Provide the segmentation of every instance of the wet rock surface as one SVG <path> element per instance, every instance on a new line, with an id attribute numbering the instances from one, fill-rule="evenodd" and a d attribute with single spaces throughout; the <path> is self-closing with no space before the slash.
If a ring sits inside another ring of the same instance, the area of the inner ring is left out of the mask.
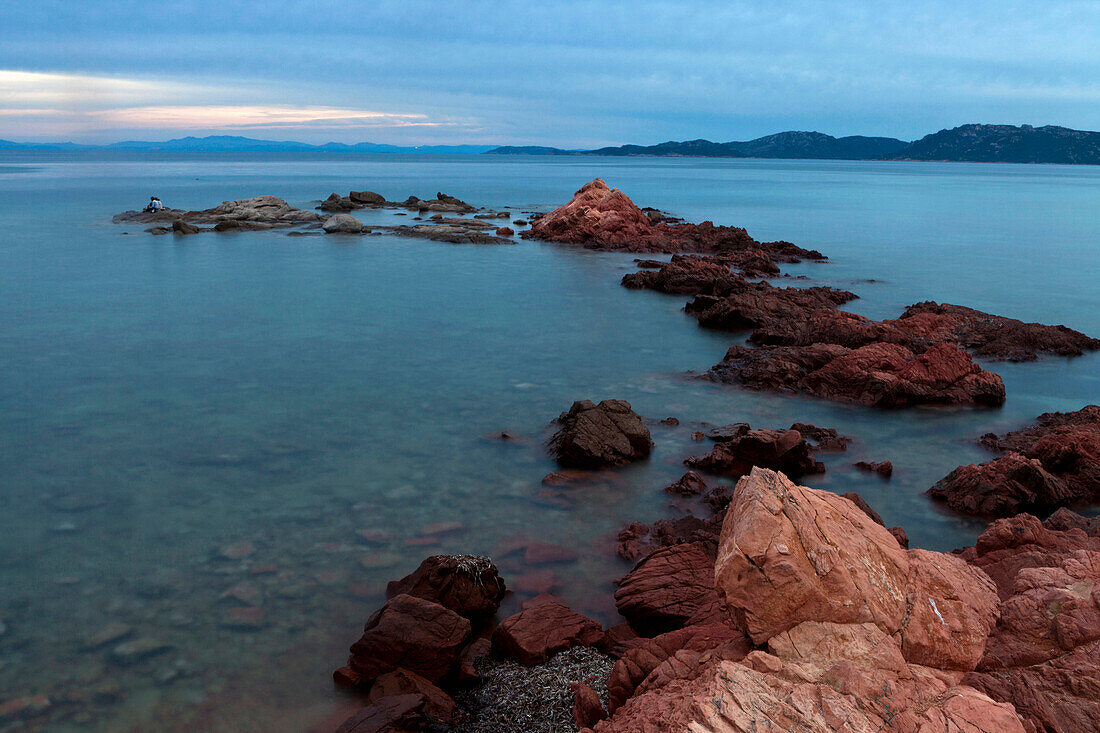
<path id="1" fill-rule="evenodd" d="M 737 433 L 716 443 L 710 452 L 702 456 L 691 457 L 685 460 L 685 464 L 693 468 L 728 477 L 737 478 L 748 473 L 754 465 L 781 471 L 792 477 L 824 472 L 824 465 L 812 458 L 812 446 L 804 440 L 801 433 L 796 430 L 751 429 L 745 424 Z"/>

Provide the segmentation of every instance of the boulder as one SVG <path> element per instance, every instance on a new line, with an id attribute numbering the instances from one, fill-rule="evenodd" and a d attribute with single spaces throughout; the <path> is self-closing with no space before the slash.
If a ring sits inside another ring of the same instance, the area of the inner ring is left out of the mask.
<path id="1" fill-rule="evenodd" d="M 1011 516 L 1023 511 L 1048 509 L 1071 501 L 1076 497 L 1062 480 L 1046 471 L 1041 462 L 1011 451 L 1004 456 L 987 463 L 959 466 L 929 489 L 927 493 L 934 498 L 942 500 L 954 511 L 981 516 Z"/>
<path id="2" fill-rule="evenodd" d="M 600 624 L 573 611 L 561 603 L 551 601 L 530 607 L 502 621 L 492 634 L 492 645 L 495 652 L 525 665 L 531 665 L 546 661 L 550 656 L 574 646 L 592 646 L 602 639 L 604 633 Z"/>
<path id="3" fill-rule="evenodd" d="M 358 234 L 363 232 L 363 224 L 357 219 L 348 214 L 335 214 L 327 219 L 322 226 L 323 231 L 327 234 L 341 233 L 346 234 Z"/>
<path id="4" fill-rule="evenodd" d="M 186 222 L 181 219 L 175 219 L 172 223 L 172 230 L 174 234 L 183 235 L 187 235 L 196 234 L 202 231 L 199 227 L 193 225 Z"/>
<path id="5" fill-rule="evenodd" d="M 558 427 L 548 444 L 549 449 L 561 466 L 592 469 L 619 466 L 647 457 L 653 449 L 653 443 L 649 431 L 639 415 L 633 412 L 629 403 L 622 400 L 603 400 L 597 405 L 587 400 L 574 402 L 569 411 L 562 413 L 556 422 Z"/>
<path id="6" fill-rule="evenodd" d="M 607 716 L 598 694 L 584 681 L 570 685 L 574 693 L 573 716 L 574 722 L 582 728 L 589 727 L 606 718 Z"/>
<path id="7" fill-rule="evenodd" d="M 506 588 L 495 564 L 488 557 L 472 555 L 437 555 L 426 558 L 414 572 L 400 580 L 389 582 L 386 593 L 391 597 L 402 593 L 435 602 L 471 620 L 482 620 L 496 613 L 505 594 Z"/>
<path id="8" fill-rule="evenodd" d="M 429 721 L 423 710 L 426 701 L 423 696 L 416 693 L 383 698 L 364 706 L 337 728 L 336 733 L 406 733 L 421 730 Z"/>
<path id="9" fill-rule="evenodd" d="M 500 227 L 495 230 L 495 232 L 498 236 L 505 237 L 511 237 L 515 234 L 514 230 L 509 227 Z"/>
<path id="10" fill-rule="evenodd" d="M 828 313 L 831 318 L 843 320 L 858 317 L 838 311 L 835 307 L 856 298 L 855 293 L 822 286 L 803 288 L 778 288 L 766 282 L 750 283 L 740 279 L 730 279 L 705 294 L 698 294 L 685 308 L 686 312 L 695 317 L 706 328 L 734 331 L 755 329 L 749 340 L 766 345 L 783 344 L 784 340 L 758 335 L 788 324 L 809 322 L 817 313 Z M 834 343 L 830 339 L 816 338 L 808 343 Z M 870 340 L 864 339 L 855 346 L 866 345 Z"/>
<path id="11" fill-rule="evenodd" d="M 879 462 L 873 461 L 859 461 L 853 465 L 862 470 L 875 473 L 884 478 L 891 478 L 893 471 L 893 466 L 891 461 L 883 461 Z"/>
<path id="12" fill-rule="evenodd" d="M 351 191 L 349 194 L 349 199 L 356 204 L 367 205 L 382 205 L 387 203 L 385 198 L 381 195 L 377 193 L 369 191 Z"/>
<path id="13" fill-rule="evenodd" d="M 658 549 L 646 557 L 629 573 L 618 581 L 615 593 L 615 603 L 621 615 L 640 631 L 657 633 L 679 628 L 693 621 L 700 622 L 706 619 L 727 620 L 728 615 L 714 587 L 714 561 L 713 547 L 703 542 L 688 542 Z"/>
<path id="14" fill-rule="evenodd" d="M 848 500 L 833 493 L 798 486 L 778 472 L 756 468 L 738 482 L 724 520 L 716 565 L 716 588 L 754 642 L 760 643 L 805 621 L 844 623 L 873 623 L 890 636 L 902 629 L 906 612 L 906 584 L 910 570 L 908 557 L 892 535 Z"/>
<path id="15" fill-rule="evenodd" d="M 351 646 L 348 664 L 360 677 L 362 683 L 368 683 L 383 674 L 402 668 L 416 673 L 432 682 L 437 682 L 447 674 L 458 659 L 461 651 L 471 635 L 471 624 L 466 618 L 437 603 L 405 594 L 401 594 L 392 598 L 368 620 L 361 638 Z"/>
<path id="16" fill-rule="evenodd" d="M 695 496 L 704 493 L 708 487 L 706 482 L 699 474 L 694 471 L 689 471 L 663 490 L 667 493 L 683 496 Z"/>

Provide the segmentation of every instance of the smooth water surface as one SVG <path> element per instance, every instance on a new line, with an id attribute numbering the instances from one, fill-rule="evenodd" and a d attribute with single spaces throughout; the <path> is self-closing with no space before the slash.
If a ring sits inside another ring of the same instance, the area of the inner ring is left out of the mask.
<path id="1" fill-rule="evenodd" d="M 682 458 L 705 448 L 688 437 L 701 421 L 783 428 L 798 420 L 836 428 L 856 439 L 848 453 L 825 456 L 828 472 L 803 483 L 862 494 L 889 524 L 903 524 L 915 545 L 944 550 L 971 543 L 984 524 L 943 512 L 922 493 L 958 464 L 987 459 L 973 438 L 1017 426 L 1048 410 L 1072 410 L 1100 399 L 1100 356 L 987 366 L 1004 376 L 1009 402 L 1000 410 L 923 409 L 891 412 L 737 390 L 684 376 L 707 368 L 744 336 L 703 331 L 681 311 L 686 297 L 625 290 L 617 281 L 634 267 L 631 257 L 526 241 L 510 246 L 455 245 L 395 237 L 289 237 L 280 231 L 160 238 L 110 218 L 158 194 L 170 207 L 205 208 L 227 199 L 270 193 L 307 208 L 333 191 L 372 189 L 394 200 L 443 192 L 517 216 L 554 207 L 596 175 L 636 200 L 689 219 L 744 226 L 759 240 L 785 239 L 827 253 L 831 262 L 786 268 L 862 295 L 849 308 L 876 318 L 896 316 L 907 304 L 931 298 L 1100 334 L 1100 168 L 925 163 L 451 156 L 37 154 L 0 156 L 0 622 L 0 702 L 23 694 L 49 695 L 51 709 L 28 724 L 52 730 L 307 730 L 342 703 L 328 677 L 384 596 L 385 582 L 410 572 L 427 553 L 492 551 L 516 533 L 575 548 L 581 560 L 547 569 L 500 560 L 510 585 L 529 592 L 548 583 L 581 612 L 612 622 L 611 581 L 630 568 L 614 557 L 614 534 L 623 523 L 672 514 L 663 486 L 683 473 Z M 547 423 L 576 399 L 627 398 L 647 418 L 678 417 L 680 427 L 654 426 L 655 456 L 591 486 L 553 490 L 540 481 L 554 466 L 541 451 Z M 111 652 L 122 642 L 149 638 L 158 644 L 153 655 L 130 661 Z M 896 475 L 889 483 L 850 468 L 858 460 L 893 460 Z M 356 211 L 368 223 L 405 223 L 412 217 Z M 519 437 L 510 443 L 486 437 L 503 429 Z"/>

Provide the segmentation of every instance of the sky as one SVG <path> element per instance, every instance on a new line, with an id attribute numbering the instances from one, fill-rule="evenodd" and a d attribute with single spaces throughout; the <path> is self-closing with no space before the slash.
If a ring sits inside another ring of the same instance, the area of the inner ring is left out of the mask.
<path id="1" fill-rule="evenodd" d="M 207 0 L 148 2 L 1 0 L 0 5 L 0 138 L 29 141 L 111 142 L 130 139 L 159 140 L 186 135 L 229 134 L 279 140 L 440 144 L 530 144 L 578 147 L 691 139 L 742 140 L 789 129 L 913 138 L 968 122 L 1048 124 L 1100 130 L 1100 1 L 1094 0 L 909 0 L 770 0 L 766 2 L 620 2 L 607 0 L 519 2 L 340 2 Z"/>

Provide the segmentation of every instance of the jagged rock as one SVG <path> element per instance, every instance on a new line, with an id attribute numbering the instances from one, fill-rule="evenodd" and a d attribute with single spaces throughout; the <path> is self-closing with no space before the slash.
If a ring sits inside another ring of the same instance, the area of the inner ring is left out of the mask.
<path id="1" fill-rule="evenodd" d="M 500 577 L 497 567 L 488 557 L 471 555 L 437 555 L 426 558 L 414 572 L 400 580 L 389 582 L 386 593 L 391 597 L 401 594 L 406 594 L 438 603 L 446 608 L 472 620 L 490 617 L 498 610 L 506 591 L 504 580 Z"/>
<path id="2" fill-rule="evenodd" d="M 556 422 L 559 427 L 548 443 L 550 451 L 562 466 L 591 469 L 618 466 L 649 456 L 653 446 L 649 430 L 639 416 L 633 412 L 629 403 L 622 400 L 603 400 L 597 405 L 587 400 L 574 402 L 570 410 L 562 414 Z"/>
<path id="3" fill-rule="evenodd" d="M 544 661 L 554 654 L 574 646 L 593 646 L 603 638 L 603 631 L 600 624 L 571 610 L 561 603 L 552 601 L 530 607 L 502 621 L 493 633 L 492 644 L 495 651 L 525 665 L 533 665 Z"/>
<path id="4" fill-rule="evenodd" d="M 728 614 L 714 587 L 714 561 L 713 548 L 704 542 L 688 542 L 658 549 L 644 559 L 628 574 L 618 581 L 615 602 L 620 614 L 640 631 L 663 632 L 679 628 L 691 622 L 700 623 L 707 619 L 727 619 Z"/>
<path id="5" fill-rule="evenodd" d="M 802 434 L 795 430 L 781 431 L 765 429 L 745 430 L 736 437 L 716 443 L 712 450 L 706 455 L 687 458 L 684 463 L 690 467 L 725 476 L 736 478 L 748 473 L 752 467 L 757 466 L 779 470 L 791 476 L 798 477 L 807 474 L 824 472 L 824 466 L 811 456 L 811 446 L 802 439 Z"/>

